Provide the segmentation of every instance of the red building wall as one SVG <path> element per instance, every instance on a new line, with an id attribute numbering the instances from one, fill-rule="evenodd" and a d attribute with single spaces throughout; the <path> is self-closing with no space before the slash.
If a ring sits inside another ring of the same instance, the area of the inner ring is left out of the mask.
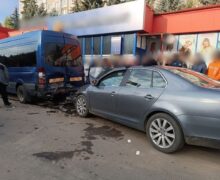
<path id="1" fill-rule="evenodd" d="M 146 20 L 144 26 L 144 31 L 150 33 L 148 32 L 152 32 L 153 28 L 153 23 L 154 15 L 154 11 L 148 6 L 146 6 L 146 10 L 145 14 L 146 18 L 145 17 Z"/>
<path id="2" fill-rule="evenodd" d="M 217 6 L 212 6 L 200 8 L 190 9 L 182 11 L 177 12 L 154 15 L 153 24 L 152 34 L 163 33 L 171 33 L 175 34 L 190 33 L 206 32 L 215 31 L 220 31 L 220 7 L 219 5 Z"/>
<path id="3" fill-rule="evenodd" d="M 0 27 L 0 39 L 6 38 L 10 36 L 9 35 L 8 32 L 12 30 L 11 29 Z"/>

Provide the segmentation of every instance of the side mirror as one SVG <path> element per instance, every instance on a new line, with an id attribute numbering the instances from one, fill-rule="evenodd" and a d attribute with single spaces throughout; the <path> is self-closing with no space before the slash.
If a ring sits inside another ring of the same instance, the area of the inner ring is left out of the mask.
<path id="1" fill-rule="evenodd" d="M 94 86 L 96 86 L 98 81 L 95 79 L 91 81 L 91 84 Z"/>

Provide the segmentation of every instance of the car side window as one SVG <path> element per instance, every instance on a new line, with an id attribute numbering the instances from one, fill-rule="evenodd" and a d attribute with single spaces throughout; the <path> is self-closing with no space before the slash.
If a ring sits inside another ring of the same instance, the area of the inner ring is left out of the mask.
<path id="1" fill-rule="evenodd" d="M 151 70 L 143 69 L 135 69 L 131 72 L 130 76 L 127 81 L 126 84 L 127 87 L 131 87 L 144 88 L 150 88 L 152 85 L 152 72 Z"/>
<path id="2" fill-rule="evenodd" d="M 118 72 L 114 72 L 105 77 L 100 81 L 98 86 L 101 87 L 119 87 L 123 79 L 125 72 L 126 71 L 116 71 Z"/>
<path id="3" fill-rule="evenodd" d="M 166 82 L 162 76 L 161 75 L 161 74 L 155 71 L 153 73 L 153 87 L 156 88 L 165 88 L 166 86 Z"/>

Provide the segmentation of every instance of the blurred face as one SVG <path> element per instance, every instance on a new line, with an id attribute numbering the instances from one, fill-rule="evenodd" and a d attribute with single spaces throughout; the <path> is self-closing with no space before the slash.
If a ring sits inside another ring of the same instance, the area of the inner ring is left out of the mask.
<path id="1" fill-rule="evenodd" d="M 189 48 L 192 44 L 192 42 L 190 41 L 186 41 L 184 46 L 185 48 Z"/>
<path id="2" fill-rule="evenodd" d="M 153 43 L 151 45 L 150 51 L 153 52 L 156 50 L 156 45 L 157 44 Z"/>
<path id="3" fill-rule="evenodd" d="M 203 43 L 203 47 L 206 48 L 210 46 L 210 44 L 208 40 L 205 40 Z"/>

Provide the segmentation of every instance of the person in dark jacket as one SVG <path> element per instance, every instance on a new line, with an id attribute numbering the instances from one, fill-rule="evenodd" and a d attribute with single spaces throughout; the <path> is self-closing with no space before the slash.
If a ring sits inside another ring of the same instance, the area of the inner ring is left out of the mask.
<path id="1" fill-rule="evenodd" d="M 182 59 L 178 53 L 177 53 L 175 54 L 174 54 L 171 61 L 170 66 L 178 67 L 187 68 L 187 66 L 185 62 L 183 60 L 183 56 Z"/>
<path id="2" fill-rule="evenodd" d="M 2 97 L 4 104 L 7 107 L 12 107 L 10 102 L 9 102 L 8 98 L 7 89 L 6 91 L 9 82 L 9 78 L 8 71 L 5 65 L 4 65 L 0 63 L 0 93 Z"/>
<path id="3" fill-rule="evenodd" d="M 151 56 L 145 56 L 143 59 L 142 65 L 145 66 L 154 66 L 158 65 L 156 60 Z"/>
<path id="4" fill-rule="evenodd" d="M 193 70 L 200 73 L 205 74 L 207 73 L 207 66 L 201 54 L 196 54 L 194 58 L 192 69 Z"/>

